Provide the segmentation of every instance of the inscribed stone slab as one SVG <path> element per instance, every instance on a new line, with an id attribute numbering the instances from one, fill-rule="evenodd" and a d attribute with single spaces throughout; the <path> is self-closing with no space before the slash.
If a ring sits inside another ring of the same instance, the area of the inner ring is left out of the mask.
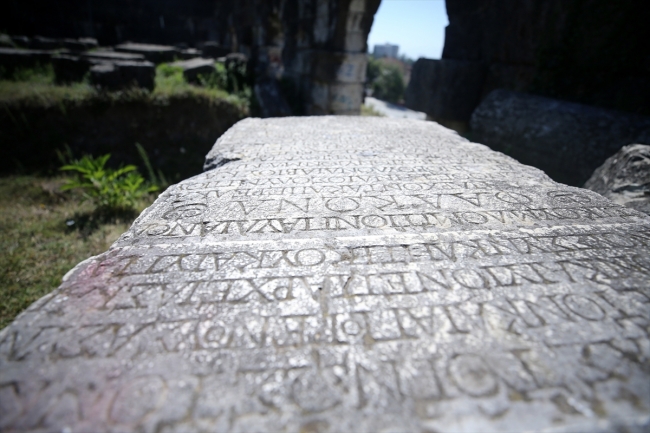
<path id="1" fill-rule="evenodd" d="M 0 429 L 27 431 L 308 431 L 644 431 L 650 427 L 650 219 L 643 214 L 614 204 L 596 193 L 555 183 L 540 171 L 464 139 L 433 122 L 350 116 L 243 120 L 221 137 L 207 158 L 208 171 L 169 188 L 106 253 L 83 262 L 70 272 L 59 289 L 35 303 L 0 334 Z"/>

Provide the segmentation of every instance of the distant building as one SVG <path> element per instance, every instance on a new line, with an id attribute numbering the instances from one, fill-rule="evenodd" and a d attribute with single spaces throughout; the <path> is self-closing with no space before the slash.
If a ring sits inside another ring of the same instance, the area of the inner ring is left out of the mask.
<path id="1" fill-rule="evenodd" d="M 374 47 L 373 56 L 376 58 L 388 57 L 389 58 L 397 58 L 399 50 L 399 45 L 394 45 L 386 43 L 382 45 L 375 45 Z"/>

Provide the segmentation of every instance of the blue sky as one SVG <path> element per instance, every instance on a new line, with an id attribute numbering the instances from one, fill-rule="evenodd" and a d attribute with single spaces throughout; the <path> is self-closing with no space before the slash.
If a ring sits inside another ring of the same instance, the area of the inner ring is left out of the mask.
<path id="1" fill-rule="evenodd" d="M 444 0 L 382 0 L 379 9 L 375 16 L 374 21 L 368 40 L 369 51 L 372 52 L 375 44 L 393 43 L 400 46 L 400 55 L 404 54 L 413 59 L 424 57 L 437 59 L 441 57 L 444 40 L 444 30 L 448 22 Z"/>

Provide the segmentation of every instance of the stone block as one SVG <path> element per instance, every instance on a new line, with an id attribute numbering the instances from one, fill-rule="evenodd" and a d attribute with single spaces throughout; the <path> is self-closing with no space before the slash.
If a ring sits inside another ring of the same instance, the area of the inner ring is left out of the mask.
<path id="1" fill-rule="evenodd" d="M 292 71 L 295 75 L 306 75 L 311 74 L 313 68 L 313 64 L 314 52 L 311 50 L 300 50 L 294 55 L 292 62 L 288 65 L 288 69 Z"/>
<path id="2" fill-rule="evenodd" d="M 49 38 L 40 36 L 36 36 L 29 41 L 29 48 L 37 50 L 55 50 L 63 47 L 63 41 L 59 39 Z"/>
<path id="3" fill-rule="evenodd" d="M 98 48 L 99 45 L 97 39 L 89 37 L 84 37 L 76 39 L 81 43 L 85 45 L 86 49 L 91 49 Z"/>
<path id="4" fill-rule="evenodd" d="M 96 87 L 103 90 L 118 90 L 124 87 L 118 69 L 114 63 L 106 62 L 102 62 L 90 68 L 90 83 Z"/>
<path id="5" fill-rule="evenodd" d="M 327 83 L 319 82 L 312 82 L 310 88 L 310 100 L 311 104 L 307 108 L 308 114 L 313 115 L 319 115 L 328 114 L 329 102 L 329 86 Z"/>
<path id="6" fill-rule="evenodd" d="M 351 52 L 362 52 L 367 45 L 367 34 L 362 31 L 357 32 L 349 32 L 346 34 L 344 50 Z"/>
<path id="7" fill-rule="evenodd" d="M 330 109 L 332 114 L 344 114 L 359 113 L 360 107 L 363 102 L 364 88 L 364 83 L 353 83 L 343 82 L 331 84 L 329 87 Z"/>
<path id="8" fill-rule="evenodd" d="M 413 110 L 424 112 L 432 118 L 447 121 L 469 121 L 472 113 L 479 103 L 486 73 L 485 65 L 479 62 L 452 60 L 436 60 L 419 58 L 413 66 L 409 83 L 405 93 L 405 102 L 407 107 Z"/>
<path id="9" fill-rule="evenodd" d="M 58 83 L 68 83 L 81 81 L 89 71 L 91 66 L 90 60 L 76 56 L 68 55 L 54 55 L 51 59 L 52 64 L 55 76 L 55 81 Z"/>
<path id="10" fill-rule="evenodd" d="M 109 62 L 118 61 L 144 61 L 145 59 L 144 55 L 140 54 L 129 53 L 123 52 L 118 52 L 104 49 L 104 50 L 89 51 L 82 54 L 82 57 L 90 59 Z"/>
<path id="11" fill-rule="evenodd" d="M 201 47 L 202 56 L 208 58 L 216 58 L 223 57 L 227 55 L 232 51 L 230 48 L 224 47 L 215 42 L 209 41 L 203 43 Z"/>
<path id="12" fill-rule="evenodd" d="M 172 46 L 137 43 L 129 42 L 127 43 L 118 45 L 114 48 L 118 52 L 137 54 L 141 55 L 147 60 L 155 64 L 174 61 L 180 50 Z"/>
<path id="13" fill-rule="evenodd" d="M 202 52 L 195 48 L 185 48 L 187 49 L 182 49 L 179 53 L 178 57 L 184 60 L 187 60 L 199 57 L 201 57 L 202 53 Z"/>
<path id="14" fill-rule="evenodd" d="M 200 75 L 206 76 L 216 71 L 215 70 L 215 59 L 207 59 L 198 57 L 193 59 L 182 61 L 178 61 L 171 64 L 173 66 L 179 67 L 183 69 L 183 75 L 187 82 L 194 83 L 198 83 Z"/>
<path id="15" fill-rule="evenodd" d="M 248 58 L 245 54 L 241 53 L 230 53 L 225 56 L 225 65 L 227 69 L 234 69 L 244 67 L 248 64 Z"/>
<path id="16" fill-rule="evenodd" d="M 633 144 L 624 147 L 615 154 L 606 160 L 604 164 L 597 168 L 585 184 L 584 187 L 600 194 L 618 204 L 650 214 L 650 145 Z"/>
<path id="17" fill-rule="evenodd" d="M 14 43 L 9 35 L 3 34 L 0 33 L 0 48 L 15 48 L 16 44 Z"/>
<path id="18" fill-rule="evenodd" d="M 10 72 L 18 68 L 30 68 L 40 64 L 49 63 L 52 54 L 49 51 L 41 50 L 34 50 L 15 48 L 0 48 L 0 65 Z"/>
<path id="19" fill-rule="evenodd" d="M 90 70 L 90 80 L 93 85 L 103 90 L 113 91 L 122 90 L 133 87 L 143 88 L 149 90 L 154 90 L 155 81 L 155 64 L 145 61 L 116 61 L 110 63 L 106 62 L 95 65 Z"/>
<path id="20" fill-rule="evenodd" d="M 473 138 L 495 149 L 506 153 L 522 162 L 540 168 L 555 179 L 573 185 L 582 185 L 607 158 L 629 143 L 650 144 L 650 118 L 532 95 L 504 90 L 495 90 L 486 97 L 472 115 L 471 122 Z"/>
<path id="21" fill-rule="evenodd" d="M 366 77 L 367 54 L 363 53 L 353 54 L 342 52 L 320 51 L 315 51 L 313 54 L 314 61 L 313 74 L 316 80 L 336 82 L 353 83 L 364 82 Z"/>
<path id="22" fill-rule="evenodd" d="M 25 48 L 29 48 L 30 38 L 27 38 L 29 37 L 18 35 L 11 35 L 10 37 L 11 39 L 17 47 Z"/>
<path id="23" fill-rule="evenodd" d="M 403 119 L 320 116 L 273 119 L 245 119 L 224 134 L 205 158 L 207 171 L 167 188 L 107 252 L 84 261 L 66 275 L 60 288 L 35 303 L 0 333 L 0 397 L 5 414 L 0 423 L 4 431 L 250 431 L 577 432 L 644 432 L 650 427 L 650 301 L 650 216 L 615 204 L 595 192 L 555 183 L 541 171 L 465 139 L 433 122 Z"/>
<path id="24" fill-rule="evenodd" d="M 95 48 L 99 47 L 98 46 L 97 40 L 93 38 L 81 38 L 77 39 L 62 39 L 62 46 L 66 49 L 73 52 L 80 52 Z"/>

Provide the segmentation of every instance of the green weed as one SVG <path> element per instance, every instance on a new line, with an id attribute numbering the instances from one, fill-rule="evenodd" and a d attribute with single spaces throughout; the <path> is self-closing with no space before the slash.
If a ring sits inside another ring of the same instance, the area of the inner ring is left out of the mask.
<path id="1" fill-rule="evenodd" d="M 172 91 L 186 87 L 189 84 L 185 81 L 182 68 L 173 66 L 169 64 L 164 63 L 157 66 L 156 71 L 155 84 L 155 88 L 160 91 Z"/>
<path id="2" fill-rule="evenodd" d="M 110 153 L 96 158 L 86 156 L 70 164 L 65 165 L 59 170 L 73 172 L 76 178 L 68 179 L 61 190 L 81 189 L 86 200 L 91 201 L 99 212 L 110 214 L 132 209 L 138 201 L 148 194 L 159 189 L 154 185 L 146 186 L 144 178 L 137 172 L 137 166 L 129 165 L 114 169 L 106 167 L 106 163 L 110 157 Z"/>
<path id="3" fill-rule="evenodd" d="M 372 107 L 366 105 L 362 105 L 361 108 L 361 116 L 362 116 L 386 117 L 381 113 L 376 110 Z"/>
<path id="4" fill-rule="evenodd" d="M 247 80 L 247 71 L 246 64 L 242 63 L 233 62 L 226 66 L 223 62 L 215 62 L 215 71 L 211 74 L 199 76 L 199 81 L 202 86 L 208 89 L 218 89 L 222 90 L 246 100 L 250 100 L 252 93 L 251 87 Z"/>
<path id="5" fill-rule="evenodd" d="M 226 69 L 224 63 L 217 62 L 215 65 L 215 72 L 205 75 L 199 75 L 199 81 L 202 86 L 207 88 L 214 89 L 219 89 L 226 90 L 228 86 L 228 77 Z"/>

